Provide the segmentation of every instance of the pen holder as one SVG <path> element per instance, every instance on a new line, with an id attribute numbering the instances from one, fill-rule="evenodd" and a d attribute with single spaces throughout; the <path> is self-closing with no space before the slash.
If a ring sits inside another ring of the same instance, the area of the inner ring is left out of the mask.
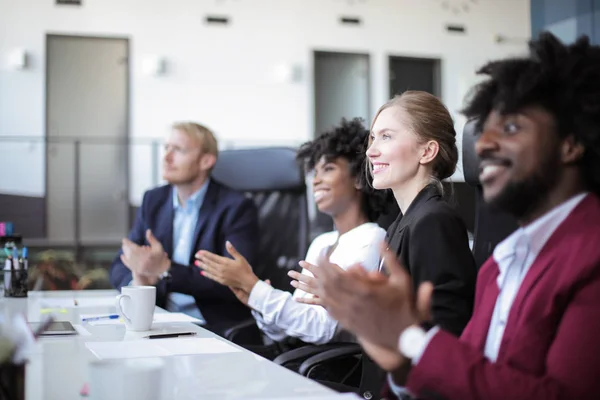
<path id="1" fill-rule="evenodd" d="M 25 400 L 25 372 L 26 368 L 25 364 L 16 365 L 14 364 L 4 363 L 6 364 L 0 364 L 0 400 Z"/>
<path id="2" fill-rule="evenodd" d="M 27 297 L 28 287 L 28 270 L 24 269 L 15 269 L 11 270 L 4 270 L 4 297 Z"/>

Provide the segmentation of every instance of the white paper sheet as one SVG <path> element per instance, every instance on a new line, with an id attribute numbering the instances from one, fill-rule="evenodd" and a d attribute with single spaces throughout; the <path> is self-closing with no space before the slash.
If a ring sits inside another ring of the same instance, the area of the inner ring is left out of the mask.
<path id="1" fill-rule="evenodd" d="M 99 359 L 111 359 L 132 358 L 161 356 L 170 356 L 169 352 L 163 348 L 154 344 L 154 340 L 148 340 L 131 341 L 123 342 L 86 342 L 86 347 Z"/>
<path id="2" fill-rule="evenodd" d="M 202 323 L 203 321 L 185 314 L 181 313 L 154 313 L 153 323 L 176 323 L 183 322 L 198 323 Z"/>
<path id="3" fill-rule="evenodd" d="M 200 323 L 204 322 L 200 320 L 182 313 L 155 313 L 153 319 L 153 323 L 182 323 L 186 322 L 191 323 Z M 124 323 L 122 317 L 117 319 L 104 319 L 93 321 L 88 321 L 87 323 L 93 326 L 98 325 L 119 325 Z M 104 314 L 80 314 L 82 321 L 83 319 L 106 316 L 108 314 L 104 313 Z"/>
<path id="4" fill-rule="evenodd" d="M 117 359 L 162 356 L 203 354 L 220 354 L 238 352 L 241 350 L 223 341 L 213 338 L 174 338 L 170 339 L 142 339 L 133 341 L 117 342 L 87 342 L 86 346 L 94 355 L 100 359 Z"/>

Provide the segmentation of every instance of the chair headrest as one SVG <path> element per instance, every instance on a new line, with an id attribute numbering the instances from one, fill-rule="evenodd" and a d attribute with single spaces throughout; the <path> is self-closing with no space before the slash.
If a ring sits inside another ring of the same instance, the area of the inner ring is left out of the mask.
<path id="1" fill-rule="evenodd" d="M 290 190 L 304 190 L 305 182 L 303 174 L 296 160 L 296 150 L 291 148 L 268 147 L 268 148 L 225 150 L 219 152 L 218 160 L 212 172 L 212 177 L 232 188 L 241 191 L 267 191 Z"/>
<path id="2" fill-rule="evenodd" d="M 476 129 L 477 120 L 473 119 L 468 121 L 465 125 L 463 130 L 462 147 L 462 156 L 463 170 L 465 182 L 472 186 L 477 186 L 480 184 L 479 179 L 479 159 L 475 151 L 476 135 L 477 134 Z"/>

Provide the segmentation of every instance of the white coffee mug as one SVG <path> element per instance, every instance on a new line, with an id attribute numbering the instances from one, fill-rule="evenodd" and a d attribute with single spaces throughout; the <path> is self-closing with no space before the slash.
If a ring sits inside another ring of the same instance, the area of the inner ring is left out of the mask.
<path id="1" fill-rule="evenodd" d="M 132 400 L 133 399 L 158 400 L 162 398 L 162 388 L 163 374 L 165 363 L 163 359 L 155 357 L 149 358 L 138 358 L 126 360 L 124 364 L 124 371 L 123 375 L 125 379 L 124 392 L 124 399 Z"/>
<path id="2" fill-rule="evenodd" d="M 89 395 L 91 400 L 118 400 L 123 399 L 124 386 L 125 380 L 121 373 L 122 364 L 113 360 L 98 360 L 90 363 L 88 367 L 89 379 Z"/>
<path id="3" fill-rule="evenodd" d="M 116 306 L 117 312 L 124 320 L 127 330 L 136 331 L 147 331 L 151 329 L 156 301 L 156 288 L 153 286 L 124 286 L 121 290 L 122 294 L 116 297 Z"/>

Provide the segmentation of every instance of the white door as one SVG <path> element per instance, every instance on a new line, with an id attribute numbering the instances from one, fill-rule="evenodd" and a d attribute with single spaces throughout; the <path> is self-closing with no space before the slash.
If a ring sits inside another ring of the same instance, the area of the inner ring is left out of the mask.
<path id="1" fill-rule="evenodd" d="M 351 119 L 358 117 L 364 118 L 364 123 L 368 127 L 371 119 L 369 104 L 370 83 L 369 74 L 369 56 L 365 54 L 356 54 L 315 51 L 314 56 L 314 71 L 315 137 L 339 124 L 342 118 Z M 313 201 L 308 203 L 311 228 L 311 239 L 321 233 L 333 229 L 333 224 L 330 217 L 318 211 Z M 312 198 L 311 185 L 308 184 L 309 198 Z"/>
<path id="2" fill-rule="evenodd" d="M 369 102 L 370 84 L 369 75 L 369 56 L 364 54 L 356 54 L 325 52 L 318 51 L 314 56 L 314 79 L 315 85 L 314 89 L 315 99 L 315 137 L 334 126 L 338 125 L 342 117 L 349 119 L 356 117 L 362 117 L 368 126 L 370 117 Z"/>
<path id="3" fill-rule="evenodd" d="M 47 225 L 48 239 L 70 242 L 78 238 L 82 243 L 117 242 L 128 232 L 128 152 L 126 147 L 128 134 L 128 39 L 118 39 L 48 35 L 47 40 L 47 134 L 48 138 L 47 155 Z"/>

